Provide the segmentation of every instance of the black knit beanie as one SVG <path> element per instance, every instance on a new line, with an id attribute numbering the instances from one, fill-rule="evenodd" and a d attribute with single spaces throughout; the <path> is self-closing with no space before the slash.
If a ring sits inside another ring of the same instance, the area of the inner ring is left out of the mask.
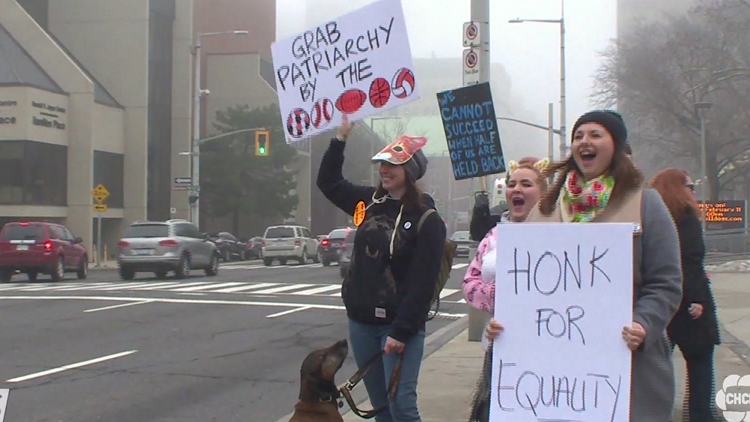
<path id="1" fill-rule="evenodd" d="M 572 129 L 572 139 L 575 139 L 575 131 L 582 125 L 588 123 L 598 123 L 605 127 L 613 138 L 615 143 L 615 148 L 618 150 L 624 148 L 629 145 L 627 141 L 628 132 L 623 119 L 618 112 L 610 110 L 596 110 L 585 113 L 577 120 Z"/>
<path id="2" fill-rule="evenodd" d="M 415 181 L 420 179 L 426 174 L 427 168 L 428 160 L 423 151 L 421 150 L 416 151 L 413 155 L 408 161 L 403 164 L 405 172 Z"/>

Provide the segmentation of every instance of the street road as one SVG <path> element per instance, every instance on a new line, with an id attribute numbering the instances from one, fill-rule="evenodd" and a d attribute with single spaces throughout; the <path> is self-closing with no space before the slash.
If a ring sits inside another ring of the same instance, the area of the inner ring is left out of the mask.
<path id="1" fill-rule="evenodd" d="M 3 340 L 0 344 L 0 384 L 11 389 L 5 421 L 52 422 L 138 422 L 275 421 L 292 411 L 299 392 L 299 365 L 310 351 L 347 337 L 346 317 L 340 296 L 339 267 L 316 264 L 265 267 L 258 261 L 223 264 L 217 277 L 205 277 L 201 271 L 184 280 L 157 280 L 144 273 L 131 282 L 121 281 L 113 270 L 92 271 L 83 283 L 71 276 L 57 284 L 45 279 L 30 283 L 20 274 L 11 283 L 0 285 L 0 312 Z M 466 260 L 457 259 L 441 303 L 439 316 L 428 323 L 428 335 L 467 313 L 459 286 L 466 270 Z M 338 384 L 356 371 L 351 355 L 337 377 Z"/>

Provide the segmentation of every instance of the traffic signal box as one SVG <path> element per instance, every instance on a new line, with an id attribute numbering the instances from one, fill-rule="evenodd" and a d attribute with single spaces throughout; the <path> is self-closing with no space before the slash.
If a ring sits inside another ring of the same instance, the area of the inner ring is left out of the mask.
<path id="1" fill-rule="evenodd" d="M 255 131 L 255 156 L 269 156 L 270 135 L 270 131 L 266 130 Z"/>

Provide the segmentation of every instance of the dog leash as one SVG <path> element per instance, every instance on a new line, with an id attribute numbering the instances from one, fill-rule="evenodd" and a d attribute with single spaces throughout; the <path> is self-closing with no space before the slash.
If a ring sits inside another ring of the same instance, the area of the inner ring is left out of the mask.
<path id="1" fill-rule="evenodd" d="M 338 389 L 344 397 L 350 408 L 358 417 L 365 419 L 371 419 L 389 407 L 390 403 L 395 399 L 400 381 L 402 366 L 402 362 L 403 354 L 399 353 L 398 361 L 391 376 L 387 392 L 388 402 L 384 405 L 376 409 L 368 410 L 363 410 L 358 408 L 351 395 L 351 391 L 363 378 L 366 374 L 377 361 L 382 358 L 384 351 L 381 351 L 374 356 L 361 368 L 353 375 L 352 375 L 344 386 Z"/>

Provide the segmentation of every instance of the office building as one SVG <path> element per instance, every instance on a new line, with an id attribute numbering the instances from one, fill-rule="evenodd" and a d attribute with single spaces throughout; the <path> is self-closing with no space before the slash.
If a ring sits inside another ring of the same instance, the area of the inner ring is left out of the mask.
<path id="1" fill-rule="evenodd" d="M 193 0 L 0 0 L 0 123 L 0 207 L 0 222 L 23 219 L 56 221 L 67 225 L 92 252 L 97 217 L 103 217 L 102 233 L 111 255 L 123 228 L 128 222 L 147 219 L 162 220 L 188 213 L 187 195 L 172 195 L 172 179 L 188 172 L 188 162 L 176 153 L 190 149 L 191 63 L 190 45 L 193 32 Z M 102 184 L 110 194 L 101 201 L 107 211 L 95 212 L 92 190 Z"/>

